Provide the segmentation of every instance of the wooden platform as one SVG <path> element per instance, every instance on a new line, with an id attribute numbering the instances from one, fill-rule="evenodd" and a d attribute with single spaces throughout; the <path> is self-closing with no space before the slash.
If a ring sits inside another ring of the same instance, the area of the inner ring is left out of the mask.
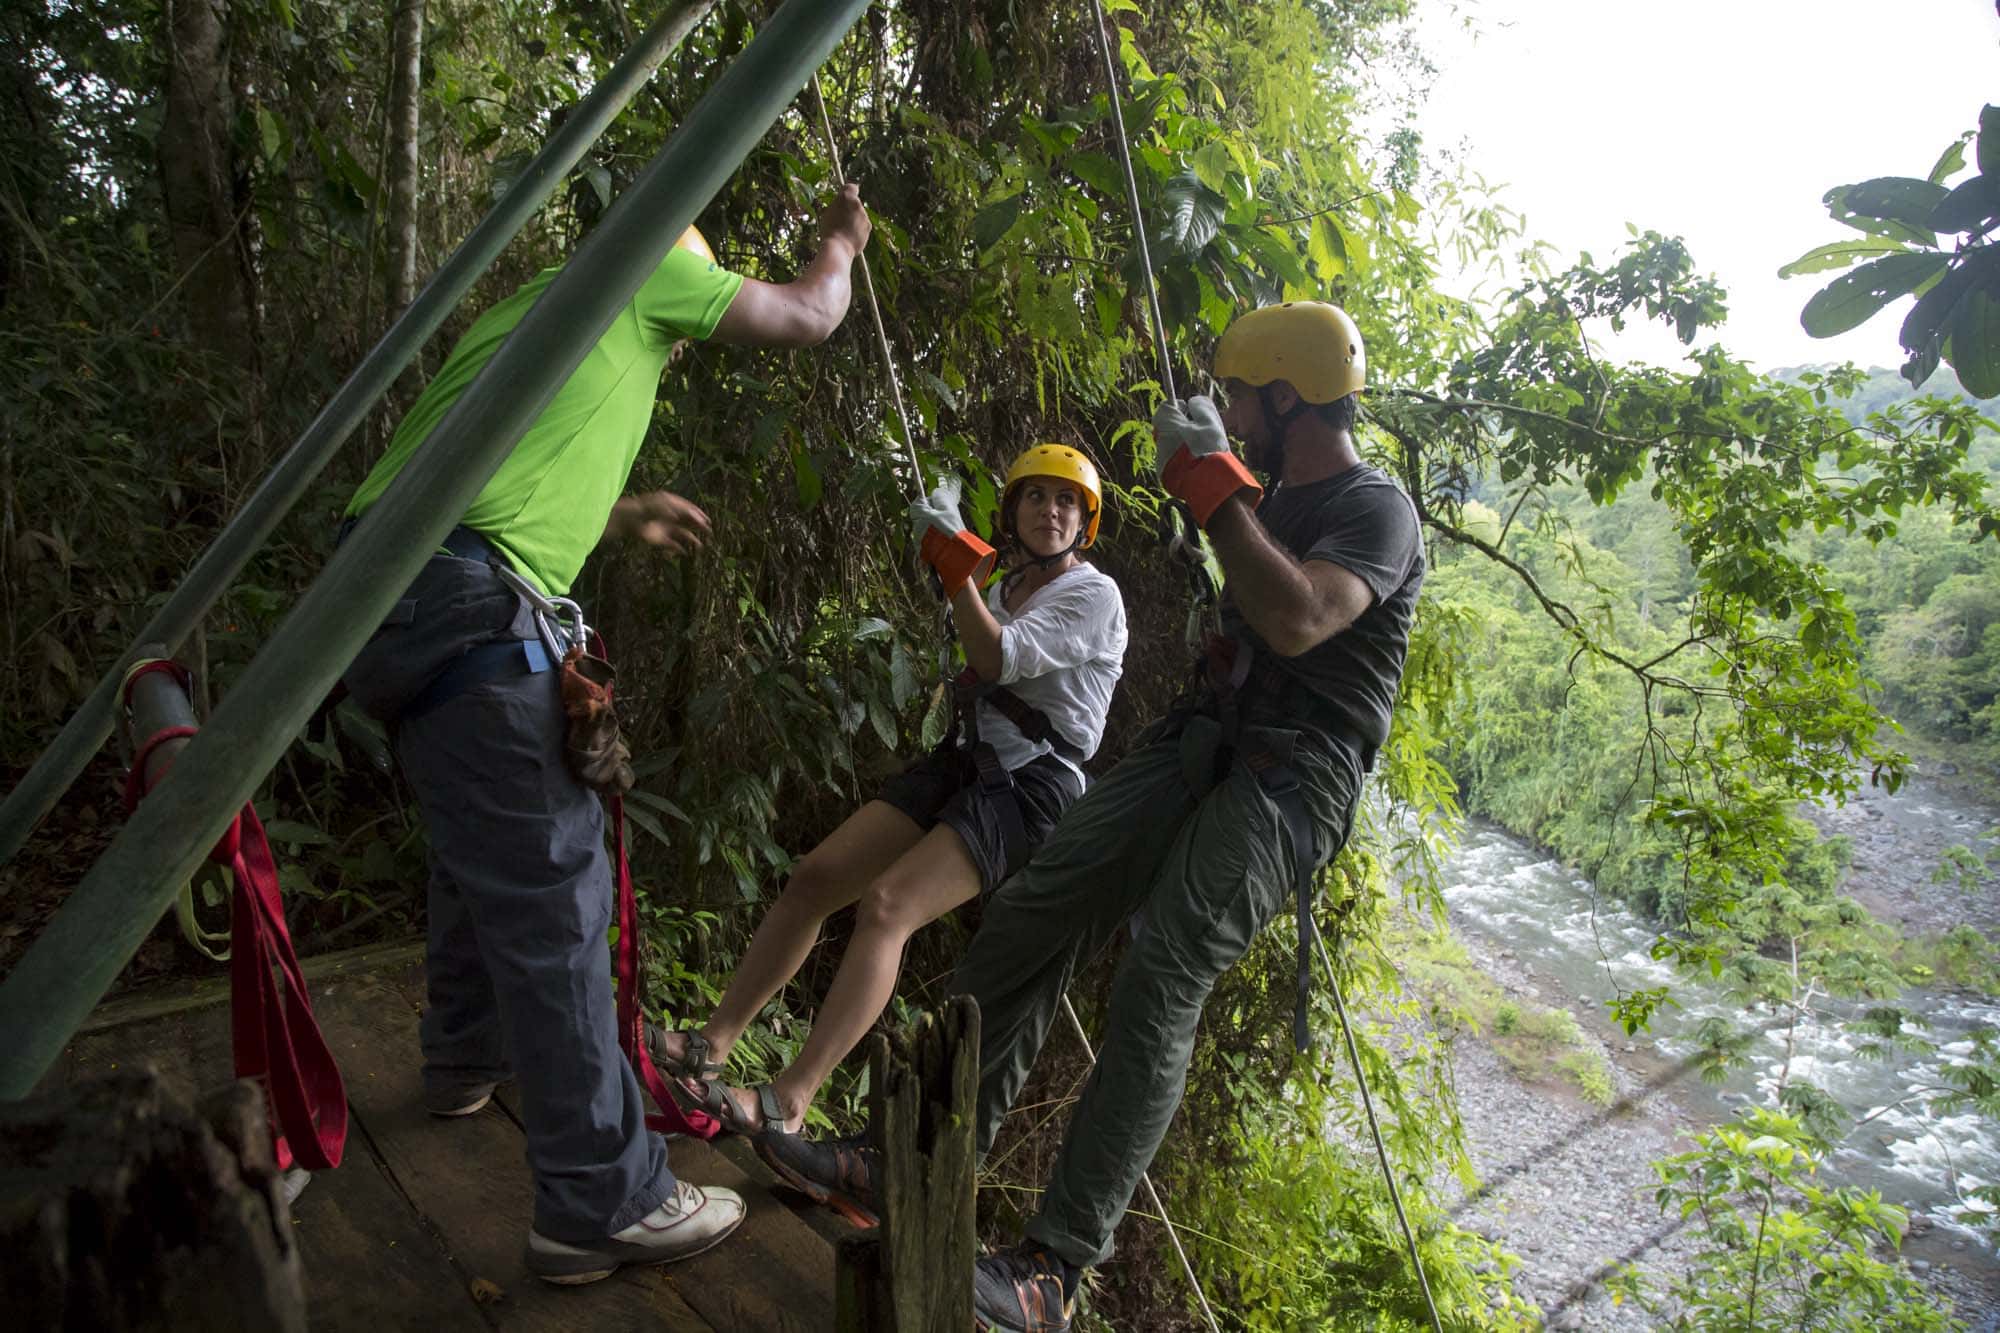
<path id="1" fill-rule="evenodd" d="M 810 1333 L 833 1325 L 833 1245 L 849 1226 L 776 1185 L 742 1140 L 675 1141 L 668 1152 L 674 1171 L 697 1184 L 724 1184 L 745 1194 L 750 1212 L 738 1232 L 711 1252 L 672 1266 L 622 1270 L 609 1280 L 577 1288 L 553 1287 L 525 1275 L 522 1254 L 531 1213 L 531 1186 L 517 1104 L 508 1089 L 474 1117 L 441 1121 L 422 1112 L 416 1027 L 422 979 L 404 960 L 383 971 L 345 973 L 312 981 L 315 1008 L 344 1075 L 352 1114 L 343 1167 L 315 1175 L 293 1207 L 314 1329 L 374 1333 L 405 1329 L 642 1330 Z M 170 1086 L 189 1095 L 230 1078 L 227 1003 L 168 1006 L 127 1005 L 130 1018 L 91 1030 L 71 1044 L 49 1081 L 72 1081 L 123 1062 L 151 1061 Z"/>

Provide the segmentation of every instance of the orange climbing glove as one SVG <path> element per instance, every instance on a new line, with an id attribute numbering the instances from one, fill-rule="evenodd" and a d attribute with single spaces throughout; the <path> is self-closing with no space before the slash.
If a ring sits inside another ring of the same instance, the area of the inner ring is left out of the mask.
<path id="1" fill-rule="evenodd" d="M 1230 449 L 1227 435 L 1212 399 L 1199 394 L 1180 402 L 1164 401 L 1152 419 L 1162 482 L 1170 493 L 1188 503 L 1197 522 L 1205 528 L 1216 510 L 1232 496 L 1248 488 L 1247 503 L 1253 506 L 1263 497 L 1263 487 Z"/>
<path id="2" fill-rule="evenodd" d="M 997 556 L 992 547 L 966 529 L 959 513 L 959 479 L 954 476 L 945 476 L 930 495 L 911 503 L 908 513 L 924 559 L 937 572 L 947 598 L 970 582 L 981 583 L 991 574 Z"/>

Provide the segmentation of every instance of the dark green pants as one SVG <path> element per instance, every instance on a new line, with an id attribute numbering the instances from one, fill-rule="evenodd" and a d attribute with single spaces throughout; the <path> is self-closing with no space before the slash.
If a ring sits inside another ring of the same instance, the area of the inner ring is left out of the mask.
<path id="1" fill-rule="evenodd" d="M 1244 764 L 1234 764 L 1220 783 L 1211 778 L 1218 729 L 1212 719 L 1199 715 L 1155 727 L 1127 757 L 1079 799 L 1028 865 L 996 891 L 955 978 L 956 989 L 977 999 L 983 1015 L 978 1149 L 984 1157 L 1046 1039 L 1071 976 L 1139 910 L 1141 926 L 1117 968 L 1095 1070 L 1084 1088 L 1029 1235 L 1074 1264 L 1093 1265 L 1110 1254 L 1113 1233 L 1178 1108 L 1200 1012 L 1215 982 L 1291 899 L 1296 871 L 1292 843 L 1276 806 Z M 1359 758 L 1343 748 L 1300 740 L 1292 755 L 1315 826 L 1315 862 L 1330 860 L 1344 842 L 1363 776 Z"/>

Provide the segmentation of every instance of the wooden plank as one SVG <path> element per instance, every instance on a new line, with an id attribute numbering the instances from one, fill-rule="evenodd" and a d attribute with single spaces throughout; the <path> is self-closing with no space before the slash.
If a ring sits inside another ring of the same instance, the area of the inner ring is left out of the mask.
<path id="1" fill-rule="evenodd" d="M 464 1278 L 454 1270 L 437 1237 L 425 1229 L 390 1179 L 359 1126 L 352 1124 L 342 1167 L 336 1171 L 316 1173 L 289 1212 L 303 1263 L 309 1322 L 313 1328 L 338 1333 L 379 1333 L 384 1329 L 410 1327 L 461 1328 L 478 1319 Z M 214 1005 L 105 1028 L 73 1042 L 56 1069 L 67 1082 L 137 1063 L 150 1063 L 175 1095 L 191 1098 L 232 1078 L 228 1008 Z"/>
<path id="2" fill-rule="evenodd" d="M 429 1117 L 422 1109 L 415 992 L 382 976 L 363 976 L 338 979 L 315 998 L 322 1025 L 346 1077 L 349 1101 L 389 1173 L 468 1281 L 497 1288 L 498 1298 L 481 1308 L 488 1321 L 501 1330 L 645 1330 L 672 1333 L 707 1333 L 711 1327 L 648 1270 L 624 1270 L 608 1280 L 577 1289 L 556 1288 L 527 1274 L 522 1255 L 532 1211 L 532 1188 L 519 1129 L 509 1117 L 494 1110 L 452 1120 Z"/>
<path id="3" fill-rule="evenodd" d="M 735 1190 L 746 1199 L 746 1218 L 739 1230 L 709 1253 L 650 1270 L 714 1328 L 799 1333 L 832 1328 L 833 1243 L 819 1226 L 852 1231 L 846 1223 L 809 1203 L 803 1211 L 790 1202 L 803 1197 L 780 1185 L 743 1138 L 725 1134 L 712 1142 L 677 1138 L 669 1143 L 669 1164 L 676 1174 L 698 1185 L 720 1185 Z M 518 1124 L 520 1114 L 518 1091 L 507 1085 L 495 1097 Z M 825 1214 L 808 1222 L 802 1211 Z"/>
<path id="4" fill-rule="evenodd" d="M 80 1036 L 127 1024 L 147 1021 L 171 1014 L 223 1003 L 230 997 L 230 983 L 225 964 L 218 964 L 218 974 L 155 984 L 96 1007 L 77 1030 Z M 402 968 L 423 957 L 424 943 L 403 941 L 360 947 L 301 960 L 301 969 L 311 989 L 318 989 L 315 983 L 368 970 Z"/>

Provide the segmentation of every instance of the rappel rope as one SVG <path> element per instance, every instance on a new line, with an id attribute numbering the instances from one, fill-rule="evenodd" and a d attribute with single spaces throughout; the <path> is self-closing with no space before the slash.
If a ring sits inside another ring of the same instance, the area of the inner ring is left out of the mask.
<path id="1" fill-rule="evenodd" d="M 1127 191 L 1127 200 L 1142 272 L 1148 315 L 1154 342 L 1158 376 L 1166 401 L 1179 402 L 1144 221 L 1123 118 L 1119 84 L 1105 17 L 1099 0 L 1091 0 L 1097 43 L 1104 68 L 1116 149 Z M 1184 502 L 1174 498 L 1162 514 L 1162 540 L 1167 549 L 1185 564 L 1197 598 L 1185 634 L 1190 647 L 1200 643 L 1202 613 L 1215 610 L 1219 599 L 1201 547 L 1193 515 Z"/>
<path id="2" fill-rule="evenodd" d="M 1117 153 L 1125 180 L 1133 230 L 1140 258 L 1157 357 L 1160 382 L 1169 401 L 1177 401 L 1169 352 L 1122 112 L 1117 73 L 1101 0 L 1090 0 L 1099 51 L 1103 61 Z M 1346 1013 L 1343 996 L 1322 938 L 1316 930 L 1313 935 L 1331 984 L 1348 1054 L 1358 1083 L 1377 1155 L 1425 1302 L 1434 1333 L 1442 1333 L 1441 1323 L 1372 1106 L 1372 1099 Z M 1183 503 L 1176 501 L 1167 518 L 1173 529 L 1167 536 L 1168 546 L 1189 563 L 1191 576 L 1199 569 L 1198 598 L 1213 591 L 1207 584 L 1208 573 L 1197 545 L 1188 537 L 1194 521 Z M 1190 639 L 1202 607 L 1198 604 L 1190 623 Z"/>
<path id="3" fill-rule="evenodd" d="M 1213 1333 L 1219 1333 L 1219 1325 L 1182 1243 L 1177 1229 L 1166 1212 L 1164 1205 L 1147 1172 L 1142 1174 L 1142 1183 L 1150 1203 L 1166 1227 L 1173 1247 L 1193 1288 L 1208 1326 Z M 1062 1006 L 1092 1066 L 1096 1063 L 1095 1052 L 1068 997 L 1065 993 L 1062 997 Z"/>
<path id="4" fill-rule="evenodd" d="M 900 389 L 900 381 L 865 253 L 857 253 L 863 287 L 886 377 L 888 381 L 911 468 L 911 479 L 915 497 L 922 498 L 925 494 L 922 471 L 915 448 L 913 434 Z M 847 184 L 817 71 L 811 81 L 812 92 L 837 188 L 844 189 Z"/>
<path id="5" fill-rule="evenodd" d="M 885 375 L 889 383 L 911 470 L 910 479 L 914 498 L 921 499 L 926 495 L 922 470 L 915 447 L 914 436 L 901 392 L 895 357 L 888 336 L 865 253 L 857 252 L 863 287 Z M 810 85 L 837 189 L 844 189 L 847 184 L 819 77 L 815 70 Z M 948 681 L 951 675 L 951 645 L 957 638 L 950 603 L 933 576 L 941 608 L 942 643 L 939 668 L 940 682 Z"/>
<path id="6" fill-rule="evenodd" d="M 1355 1071 L 1374 1147 L 1389 1187 L 1389 1192 L 1427 1308 L 1434 1333 L 1442 1333 L 1441 1322 L 1426 1278 L 1417 1243 L 1397 1187 L 1373 1106 L 1366 1078 L 1363 1073 L 1340 985 L 1322 936 L 1315 932 L 1315 943 L 1330 984 L 1347 1051 Z"/>

